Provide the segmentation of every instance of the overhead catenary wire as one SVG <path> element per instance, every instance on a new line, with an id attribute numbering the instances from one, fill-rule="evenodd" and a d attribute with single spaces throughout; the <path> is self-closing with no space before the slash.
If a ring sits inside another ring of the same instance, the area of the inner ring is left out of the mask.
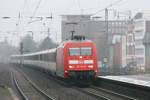
<path id="1" fill-rule="evenodd" d="M 34 11 L 32 17 L 31 15 L 31 20 L 36 14 L 37 10 L 38 10 L 40 5 L 42 1 L 43 0 L 39 0 L 39 1 Z"/>
<path id="2" fill-rule="evenodd" d="M 29 25 L 36 14 L 39 8 L 42 1 L 43 0 L 39 0 L 37 6 L 36 6 L 34 11 L 33 12 L 32 16 L 29 18 L 31 18 L 30 21 L 29 20 L 25 26 L 24 26 L 22 30 L 24 31 L 28 25 Z"/>
<path id="3" fill-rule="evenodd" d="M 92 14 L 93 16 L 99 13 L 100 12 L 104 11 L 106 8 L 109 8 L 115 5 L 116 5 L 122 1 L 124 0 L 118 0 L 110 4 L 104 8 L 99 10 Z"/>
<path id="4" fill-rule="evenodd" d="M 22 12 L 20 9 L 17 19 L 18 18 L 16 22 L 16 26 L 15 30 L 19 30 L 19 26 L 21 21 L 21 18 L 25 8 L 27 5 L 27 0 L 24 0 L 22 8 Z"/>
<path id="5" fill-rule="evenodd" d="M 121 3 L 123 0 L 117 0 L 113 2 L 107 6 L 91 14 L 93 16 L 103 11 L 105 11 L 106 8 L 109 8 L 116 5 Z M 97 8 L 81 8 L 81 5 L 79 0 L 76 1 L 77 5 L 78 3 L 78 8 L 80 9 L 72 10 L 70 11 L 81 11 L 81 13 L 82 15 L 84 10 L 85 11 L 89 10 L 87 11 L 91 10 L 95 10 Z M 75 0 L 73 0 L 72 5 L 71 3 L 72 6 L 67 8 L 65 11 L 67 11 L 72 7 L 75 5 Z"/>
<path id="6" fill-rule="evenodd" d="M 22 12 L 20 10 L 17 16 L 18 17 L 7 17 L 12 19 L 13 18 L 16 20 L 15 25 L 14 31 L 12 31 L 12 32 L 16 31 L 14 32 L 18 32 L 19 30 L 20 20 L 21 22 L 20 18 L 21 20 L 21 14 Z M 20 7 L 22 8 L 19 8 L 24 10 L 27 0 L 24 0 L 23 5 L 23 6 Z M 6 17 L 5 16 L 5 18 L 6 18 Z"/>

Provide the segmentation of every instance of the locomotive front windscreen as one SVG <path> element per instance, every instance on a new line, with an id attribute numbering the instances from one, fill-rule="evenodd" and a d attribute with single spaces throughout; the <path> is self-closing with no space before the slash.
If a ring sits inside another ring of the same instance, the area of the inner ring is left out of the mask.
<path id="1" fill-rule="evenodd" d="M 69 49 L 69 55 L 72 56 L 81 56 L 79 55 L 84 56 L 92 56 L 92 47 L 72 47 L 70 48 Z"/>

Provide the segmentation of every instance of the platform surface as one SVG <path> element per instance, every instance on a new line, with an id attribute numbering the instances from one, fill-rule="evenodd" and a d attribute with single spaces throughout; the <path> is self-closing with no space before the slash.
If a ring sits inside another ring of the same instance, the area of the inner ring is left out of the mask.
<path id="1" fill-rule="evenodd" d="M 113 80 L 124 82 L 134 84 L 145 86 L 150 87 L 150 75 L 124 75 L 122 76 L 98 76 L 100 77 Z"/>

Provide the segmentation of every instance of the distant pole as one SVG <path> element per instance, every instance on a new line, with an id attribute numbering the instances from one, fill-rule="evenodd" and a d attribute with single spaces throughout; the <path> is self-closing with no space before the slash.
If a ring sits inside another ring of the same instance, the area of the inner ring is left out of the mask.
<path id="1" fill-rule="evenodd" d="M 74 35 L 75 31 L 71 31 L 72 37 L 71 35 L 71 40 L 73 40 Z"/>
<path id="2" fill-rule="evenodd" d="M 108 35 L 108 9 L 106 7 L 105 12 L 105 27 L 106 31 L 105 29 L 106 32 L 107 37 Z"/>
<path id="3" fill-rule="evenodd" d="M 34 35 L 33 31 L 27 31 L 31 33 L 32 38 L 33 40 Z"/>
<path id="4" fill-rule="evenodd" d="M 23 42 L 21 42 L 20 45 L 20 53 L 22 56 L 23 52 Z"/>
<path id="5" fill-rule="evenodd" d="M 34 34 L 31 30 L 32 38 L 33 40 L 33 34 Z"/>
<path id="6" fill-rule="evenodd" d="M 48 28 L 47 36 L 49 37 L 50 33 L 50 28 Z"/>
<path id="7" fill-rule="evenodd" d="M 23 55 L 23 42 L 21 42 L 20 45 L 20 54 Z M 20 64 L 22 68 L 23 66 L 23 61 L 24 59 L 22 55 L 21 57 Z"/>
<path id="8" fill-rule="evenodd" d="M 50 28 L 48 27 L 47 34 L 48 38 L 50 35 Z M 46 17 L 47 19 L 51 19 L 52 21 L 53 17 L 52 12 L 50 17 Z"/>
<path id="9" fill-rule="evenodd" d="M 78 23 L 74 22 L 69 22 L 71 23 L 66 23 L 66 25 L 72 25 L 71 38 L 73 41 L 73 37 L 75 33 L 75 25 L 78 25 Z"/>
<path id="10" fill-rule="evenodd" d="M 109 52 L 109 42 L 108 29 L 108 9 L 106 7 L 105 12 L 105 30 L 106 40 L 105 38 L 106 42 L 105 41 L 106 44 L 104 52 L 105 51 L 104 59 L 107 60 L 103 62 L 107 62 L 106 61 L 108 62 Z"/>

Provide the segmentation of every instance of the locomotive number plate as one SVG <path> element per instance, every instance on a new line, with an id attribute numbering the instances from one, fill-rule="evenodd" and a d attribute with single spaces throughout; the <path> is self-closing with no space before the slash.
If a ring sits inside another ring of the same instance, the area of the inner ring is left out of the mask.
<path id="1" fill-rule="evenodd" d="M 83 60 L 79 60 L 79 64 L 84 64 L 84 61 Z"/>

